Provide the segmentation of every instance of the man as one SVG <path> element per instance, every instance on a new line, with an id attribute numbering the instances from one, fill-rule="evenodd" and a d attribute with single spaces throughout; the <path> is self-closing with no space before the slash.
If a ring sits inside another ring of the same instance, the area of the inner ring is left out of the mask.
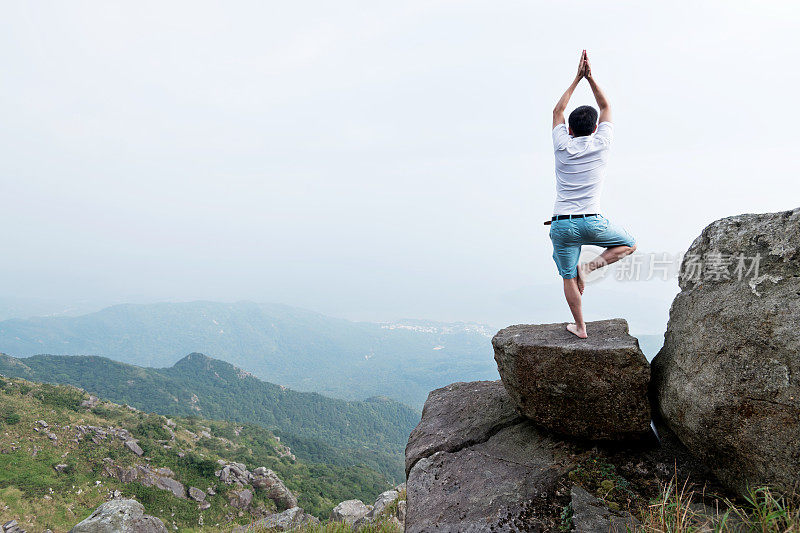
<path id="1" fill-rule="evenodd" d="M 551 224 L 550 235 L 553 245 L 553 256 L 564 285 L 564 293 L 574 319 L 566 329 L 580 338 L 587 338 L 586 325 L 582 316 L 581 300 L 585 284 L 584 279 L 587 274 L 617 261 L 635 251 L 635 239 L 624 229 L 613 224 L 600 214 L 599 201 L 609 149 L 613 136 L 610 105 L 593 77 L 587 53 L 583 50 L 576 77 L 556 105 L 553 112 L 552 134 L 555 153 L 556 183 L 556 198 L 553 218 L 544 224 Z M 569 115 L 569 129 L 565 123 L 564 112 L 575 89 L 583 77 L 588 81 L 599 108 L 599 123 L 597 110 L 590 106 L 579 106 Z M 581 245 L 594 245 L 607 248 L 602 254 L 590 262 L 578 265 Z"/>

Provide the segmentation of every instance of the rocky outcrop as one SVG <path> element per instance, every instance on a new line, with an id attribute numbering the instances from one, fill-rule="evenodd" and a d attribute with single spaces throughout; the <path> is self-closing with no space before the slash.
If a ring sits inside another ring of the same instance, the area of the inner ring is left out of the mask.
<path id="1" fill-rule="evenodd" d="M 134 465 L 129 467 L 114 464 L 110 459 L 107 459 L 104 469 L 104 473 L 109 476 L 124 482 L 136 482 L 142 485 L 150 487 L 150 486 L 169 491 L 175 496 L 179 498 L 186 499 L 186 490 L 184 485 L 174 478 L 174 472 L 170 469 L 166 467 L 156 468 L 149 465 Z"/>
<path id="2" fill-rule="evenodd" d="M 649 364 L 639 347 L 637 339 L 629 335 L 627 322 L 621 318 L 588 323 L 589 339 L 579 339 L 565 329 L 566 324 L 522 325 L 507 327 L 496 334 L 492 341 L 495 357 L 503 384 L 520 411 L 539 426 L 558 433 L 581 438 L 601 440 L 615 440 L 650 436 L 650 406 L 647 394 L 650 375 Z"/>
<path id="3" fill-rule="evenodd" d="M 89 398 L 82 401 L 80 406 L 87 409 L 92 409 L 98 405 L 99 405 L 100 401 L 98 397 L 89 394 Z"/>
<path id="4" fill-rule="evenodd" d="M 529 421 L 519 416 L 500 381 L 481 381 L 468 383 L 460 382 L 430 392 L 420 423 L 412 432 L 406 450 L 406 462 L 410 467 L 407 482 L 406 532 L 527 531 L 523 526 L 536 528 L 535 502 L 555 489 L 556 481 L 568 470 L 572 463 L 569 455 L 558 441 L 551 439 Z"/>
<path id="5" fill-rule="evenodd" d="M 167 529 L 161 520 L 155 517 L 144 514 L 144 508 L 138 501 L 127 499 L 129 500 L 112 500 L 101 505 L 89 516 L 71 529 L 69 533 L 166 533 Z"/>
<path id="6" fill-rule="evenodd" d="M 406 486 L 406 482 L 399 485 L 380 494 L 377 498 L 367 514 L 353 522 L 353 530 L 358 531 L 370 524 L 383 520 L 387 520 L 393 523 L 399 527 L 404 527 L 405 517 L 405 502 L 404 493 Z M 396 502 L 396 507 L 391 506 Z"/>
<path id="7" fill-rule="evenodd" d="M 233 533 L 243 533 L 249 531 L 293 531 L 299 528 L 307 526 L 319 525 L 320 521 L 315 517 L 304 512 L 303 508 L 297 507 L 293 507 L 280 513 L 275 513 L 246 526 L 240 526 L 233 529 Z"/>
<path id="8" fill-rule="evenodd" d="M 286 486 L 273 470 L 262 467 L 256 468 L 253 472 L 249 471 L 243 463 L 219 461 L 221 468 L 214 473 L 222 483 L 243 487 L 249 485 L 266 493 L 267 497 L 273 500 L 279 508 L 289 509 L 297 506 L 297 498 Z"/>
<path id="9" fill-rule="evenodd" d="M 631 497 L 646 502 L 659 494 L 660 484 L 666 484 L 674 475 L 711 491 L 721 490 L 705 467 L 692 457 L 666 426 L 658 426 L 661 441 L 589 441 L 556 436 L 519 414 L 501 381 L 458 382 L 430 392 L 420 422 L 412 432 L 406 447 L 406 462 L 409 467 L 405 502 L 398 501 L 397 515 L 405 514 L 405 532 L 535 532 L 560 530 L 564 525 L 563 510 L 571 504 L 573 486 L 580 485 L 602 500 L 596 504 L 576 494 L 575 506 L 589 501 L 606 520 L 625 519 L 624 507 Z M 591 509 L 581 506 L 578 516 L 582 521 Z M 610 511 L 609 506 L 622 508 L 624 512 Z"/>
<path id="10" fill-rule="evenodd" d="M 742 494 L 747 485 L 772 485 L 787 489 L 800 483 L 800 314 L 800 208 L 787 212 L 729 217 L 710 224 L 692 244 L 683 260 L 679 281 L 681 291 L 673 302 L 664 346 L 653 361 L 652 397 L 663 419 L 693 453 L 712 468 L 722 482 Z"/>
<path id="11" fill-rule="evenodd" d="M 222 468 L 214 473 L 219 477 L 220 481 L 226 484 L 233 484 L 246 485 L 250 483 L 251 475 L 244 464 L 240 463 L 225 463 L 224 461 L 220 460 Z"/>
<path id="12" fill-rule="evenodd" d="M 260 467 L 255 469 L 250 477 L 252 486 L 262 490 L 266 493 L 267 497 L 273 500 L 280 508 L 287 509 L 296 507 L 298 502 L 296 497 L 286 486 L 276 473 L 270 469 L 264 467 Z"/>

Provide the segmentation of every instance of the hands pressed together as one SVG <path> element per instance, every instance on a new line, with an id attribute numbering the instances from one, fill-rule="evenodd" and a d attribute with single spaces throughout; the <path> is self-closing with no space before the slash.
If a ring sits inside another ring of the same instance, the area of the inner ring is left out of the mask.
<path id="1" fill-rule="evenodd" d="M 587 52 L 583 50 L 579 61 L 578 70 L 575 78 L 567 89 L 558 101 L 553 111 L 553 127 L 559 124 L 565 123 L 564 112 L 574 91 L 579 83 L 581 79 L 585 78 L 588 82 L 599 108 L 599 122 L 611 122 L 611 113 L 608 101 L 593 76 Z"/>
<path id="2" fill-rule="evenodd" d="M 579 62 L 578 71 L 576 77 L 578 81 L 583 78 L 590 80 L 592 79 L 591 66 L 588 57 L 587 51 L 584 49 L 582 52 Z"/>

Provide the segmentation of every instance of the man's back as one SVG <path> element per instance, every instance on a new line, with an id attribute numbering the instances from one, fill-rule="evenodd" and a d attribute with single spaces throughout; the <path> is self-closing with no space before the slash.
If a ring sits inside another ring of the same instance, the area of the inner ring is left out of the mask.
<path id="1" fill-rule="evenodd" d="M 557 124 L 552 131 L 555 156 L 556 186 L 556 199 L 554 207 L 554 214 L 579 214 L 600 212 L 599 200 L 601 194 L 609 148 L 613 138 L 613 123 L 606 121 L 599 124 L 595 133 L 591 135 L 575 137 L 569 135 L 566 124 Z"/>

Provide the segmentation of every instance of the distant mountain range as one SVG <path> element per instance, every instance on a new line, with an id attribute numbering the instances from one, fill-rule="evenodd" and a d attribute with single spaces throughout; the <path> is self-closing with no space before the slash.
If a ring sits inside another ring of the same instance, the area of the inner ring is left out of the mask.
<path id="1" fill-rule="evenodd" d="M 452 382 L 499 378 L 489 339 L 494 332 L 483 326 L 463 323 L 449 324 L 416 320 L 380 324 L 348 321 L 285 305 L 251 303 L 188 302 L 139 305 L 118 305 L 80 316 L 54 316 L 0 321 L 0 351 L 20 357 L 41 354 L 67 354 L 96 355 L 141 366 L 160 367 L 171 366 L 188 353 L 201 352 L 236 365 L 262 379 L 301 391 L 312 391 L 339 398 L 358 400 L 377 395 L 383 395 L 421 409 L 429 391 Z"/>
<path id="2" fill-rule="evenodd" d="M 108 400 L 165 415 L 190 416 L 254 424 L 267 428 L 279 435 L 298 457 L 304 460 L 340 466 L 364 465 L 396 482 L 404 479 L 404 450 L 409 434 L 420 418 L 419 412 L 386 397 L 372 397 L 364 401 L 349 401 L 329 398 L 316 393 L 300 392 L 260 380 L 235 366 L 194 352 L 169 368 L 157 369 L 139 367 L 96 356 L 56 356 L 40 355 L 19 359 L 0 353 L 0 374 L 36 381 L 77 386 Z"/>

